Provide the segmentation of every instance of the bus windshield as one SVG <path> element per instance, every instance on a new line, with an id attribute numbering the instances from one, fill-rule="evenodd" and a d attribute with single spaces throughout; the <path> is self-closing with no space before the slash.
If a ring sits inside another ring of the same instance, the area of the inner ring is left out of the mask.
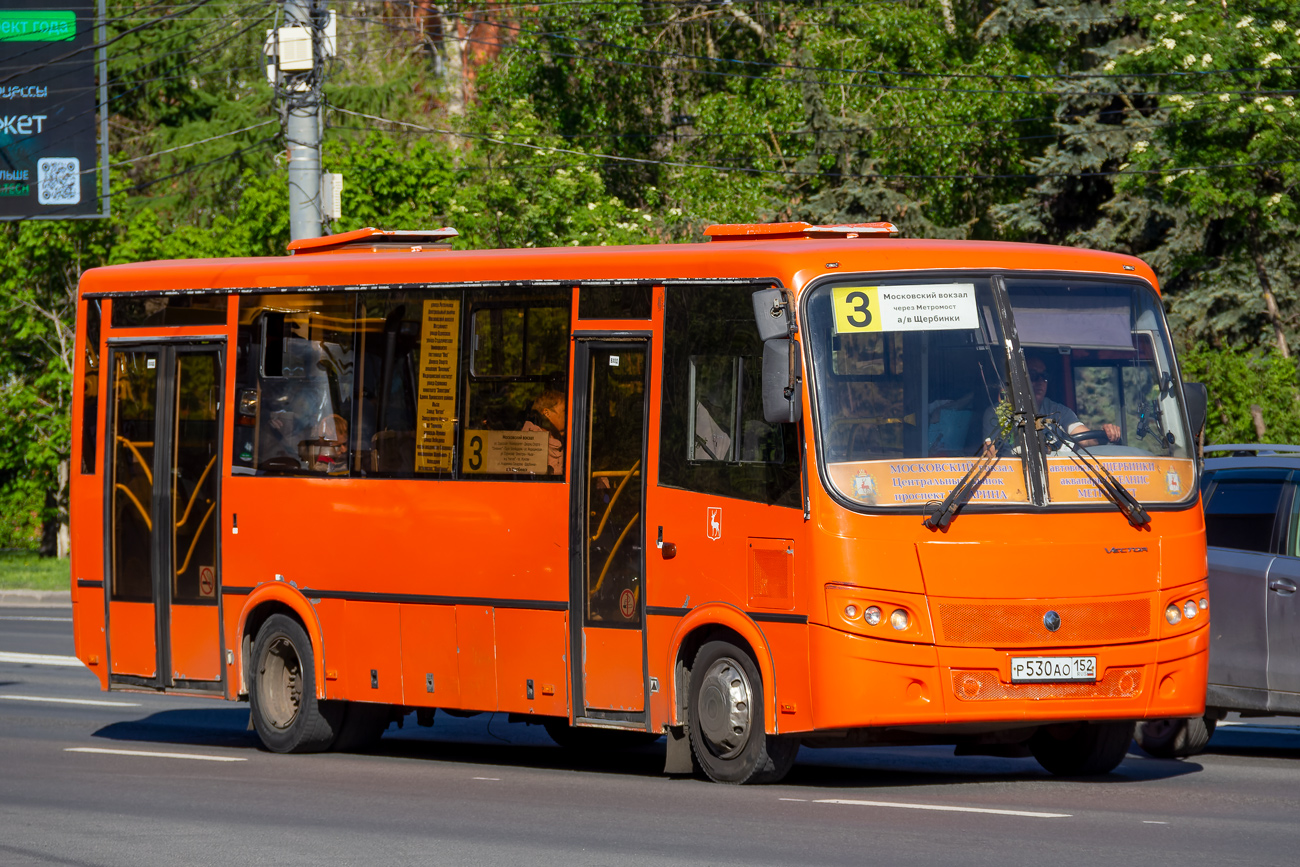
<path id="1" fill-rule="evenodd" d="M 1024 431 L 1013 427 L 1008 349 L 994 294 L 1005 290 L 1029 376 L 1030 402 L 1038 418 L 1038 453 L 1045 456 L 1046 504 L 1106 502 L 1081 458 L 1085 449 L 1143 503 L 1182 502 L 1193 493 L 1194 469 L 1172 351 L 1157 295 L 1138 282 L 1061 276 L 1004 277 L 999 290 L 990 276 L 949 275 L 861 280 L 820 286 L 809 295 L 804 339 L 811 342 L 819 453 L 831 484 L 849 501 L 869 507 L 915 506 L 942 500 L 982 454 L 998 456 L 970 498 L 970 505 L 1029 503 Z"/>

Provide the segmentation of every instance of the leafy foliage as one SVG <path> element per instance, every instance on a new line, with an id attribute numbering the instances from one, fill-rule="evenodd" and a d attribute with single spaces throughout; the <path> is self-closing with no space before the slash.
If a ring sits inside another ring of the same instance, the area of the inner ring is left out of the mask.
<path id="1" fill-rule="evenodd" d="M 912 236 L 1024 240 L 1112 249 L 1142 256 L 1158 270 L 1177 339 L 1189 347 L 1188 377 L 1207 380 L 1219 411 L 1211 437 L 1254 438 L 1248 403 L 1265 403 L 1268 437 L 1295 437 L 1295 363 L 1283 354 L 1300 339 L 1300 241 L 1295 77 L 1300 67 L 1300 0 L 1244 8 L 1210 0 L 769 0 L 684 0 L 503 5 L 463 0 L 439 4 L 331 0 L 339 19 L 339 54 L 326 69 L 324 168 L 344 175 L 343 214 L 329 229 L 458 227 L 461 247 L 555 246 L 696 240 L 707 223 L 781 219 L 839 222 L 891 219 Z M 43 536 L 67 514 L 58 468 L 68 460 L 72 315 L 77 281 L 85 267 L 146 259 L 281 255 L 290 236 L 279 105 L 265 79 L 261 48 L 279 5 L 232 0 L 109 0 L 112 220 L 0 224 L 0 436 L 0 546 Z"/>

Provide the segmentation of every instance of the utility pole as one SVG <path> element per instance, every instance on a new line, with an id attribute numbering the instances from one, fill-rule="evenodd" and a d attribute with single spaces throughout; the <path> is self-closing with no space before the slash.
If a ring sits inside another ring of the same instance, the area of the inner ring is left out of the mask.
<path id="1" fill-rule="evenodd" d="M 322 216 L 320 140 L 321 70 L 324 53 L 322 49 L 323 0 L 283 0 L 284 26 L 277 33 L 279 84 L 287 113 L 286 133 L 288 152 L 288 185 L 291 240 L 320 237 Z"/>

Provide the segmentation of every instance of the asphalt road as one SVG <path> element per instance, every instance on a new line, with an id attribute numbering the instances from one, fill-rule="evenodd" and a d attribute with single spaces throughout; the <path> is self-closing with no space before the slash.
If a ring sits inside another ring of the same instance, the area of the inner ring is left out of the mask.
<path id="1" fill-rule="evenodd" d="M 1186 761 L 1151 760 L 1137 749 L 1108 777 L 1087 781 L 1052 779 L 1032 759 L 957 758 L 947 748 L 804 750 L 790 778 L 775 787 L 730 787 L 661 775 L 663 744 L 610 758 L 579 757 L 553 746 L 540 728 L 507 723 L 503 715 L 460 720 L 439 713 L 432 729 L 390 729 L 374 753 L 285 756 L 264 753 L 247 727 L 246 705 L 180 697 L 101 692 L 83 667 L 38 663 L 14 654 L 72 655 L 68 609 L 0 608 L 0 865 L 233 865 L 526 864 L 564 865 L 687 864 L 1003 865 L 1296 864 L 1300 830 L 1300 720 L 1250 721 L 1222 726 L 1205 754 Z"/>

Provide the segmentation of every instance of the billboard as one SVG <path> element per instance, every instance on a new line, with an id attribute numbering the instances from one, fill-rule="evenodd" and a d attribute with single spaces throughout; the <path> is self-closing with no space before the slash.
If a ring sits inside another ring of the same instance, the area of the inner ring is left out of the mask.
<path id="1" fill-rule="evenodd" d="M 55 0 L 0 0 L 0 219 L 101 217 L 96 158 L 100 136 L 96 116 L 97 60 L 103 60 L 97 12 L 102 0 L 62 2 Z"/>

